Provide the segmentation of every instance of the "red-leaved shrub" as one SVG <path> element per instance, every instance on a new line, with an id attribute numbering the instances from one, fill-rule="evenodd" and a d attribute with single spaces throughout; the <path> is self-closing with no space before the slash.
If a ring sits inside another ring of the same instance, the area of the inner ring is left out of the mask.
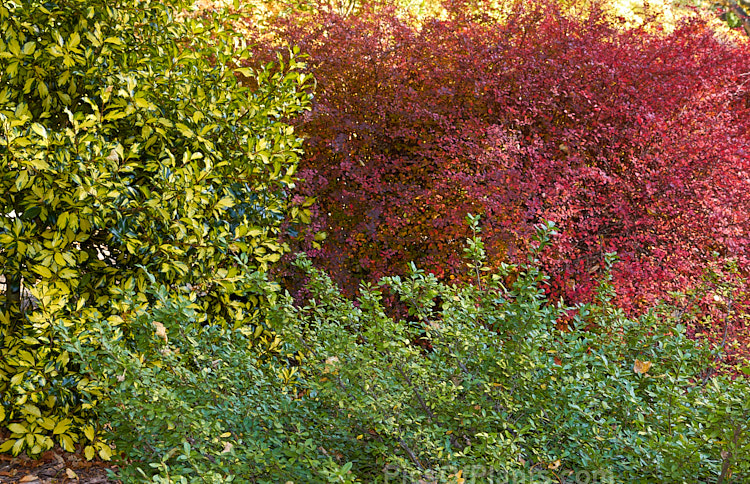
<path id="1" fill-rule="evenodd" d="M 468 230 L 463 222 L 466 212 L 482 214 L 484 239 L 493 262 L 524 257 L 534 225 L 546 220 L 555 221 L 561 232 L 543 262 L 552 276 L 550 292 L 571 302 L 589 298 L 605 252 L 617 251 L 621 259 L 615 275 L 621 304 L 634 309 L 671 290 L 692 287 L 713 252 L 738 259 L 740 267 L 748 267 L 750 223 L 750 50 L 747 45 L 721 38 L 704 18 L 692 18 L 667 34 L 650 27 L 623 30 L 596 7 L 577 17 L 565 14 L 553 3 L 521 3 L 500 20 L 447 3 L 448 16 L 415 24 L 387 9 L 366 9 L 348 18 L 319 12 L 272 24 L 277 37 L 300 46 L 317 81 L 313 110 L 296 123 L 307 140 L 297 196 L 317 198 L 310 234 L 324 229 L 328 236 L 322 248 L 308 251 L 345 288 L 353 289 L 357 282 L 404 270 L 410 261 L 447 279 L 464 273 L 461 251 Z"/>

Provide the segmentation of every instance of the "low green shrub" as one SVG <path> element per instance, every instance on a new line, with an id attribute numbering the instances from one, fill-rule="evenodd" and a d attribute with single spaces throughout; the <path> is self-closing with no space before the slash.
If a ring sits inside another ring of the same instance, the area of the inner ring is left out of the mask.
<path id="1" fill-rule="evenodd" d="M 601 281 L 596 302 L 574 308 L 552 305 L 543 292 L 546 279 L 532 257 L 527 264 L 502 267 L 500 273 L 485 271 L 477 218 L 470 219 L 475 233 L 466 246 L 475 284 L 457 286 L 440 283 L 435 276 L 413 267 L 409 277 L 385 277 L 379 285 L 397 296 L 409 309 L 406 318 L 392 318 L 382 289 L 365 285 L 355 301 L 343 297 L 328 277 L 302 256 L 296 263 L 308 275 L 311 299 L 301 306 L 288 297 L 278 298 L 267 316 L 279 339 L 274 357 L 251 345 L 246 330 L 200 325 L 193 316 L 194 295 L 172 296 L 164 287 L 155 292 L 157 303 L 149 308 L 123 294 L 116 304 L 129 316 L 115 327 L 86 313 L 88 333 L 77 334 L 66 347 L 91 377 L 106 384 L 107 397 L 100 406 L 100 419 L 124 460 L 122 478 L 127 482 L 499 482 L 522 478 L 529 482 L 746 482 L 750 477 L 750 404 L 747 381 L 703 376 L 715 359 L 712 349 L 686 337 L 684 328 L 674 321 L 671 308 L 657 308 L 635 321 L 611 303 L 612 287 L 607 277 Z M 268 282 L 260 274 L 244 281 L 247 291 L 260 292 Z M 539 245 L 546 244 L 552 225 L 540 231 Z"/>
<path id="2" fill-rule="evenodd" d="M 550 305 L 542 291 L 545 279 L 532 260 L 522 266 L 504 266 L 501 274 L 483 275 L 481 240 L 475 236 L 466 249 L 478 278 L 474 285 L 457 287 L 439 283 L 434 276 L 412 268 L 409 278 L 385 277 L 380 284 L 396 293 L 409 309 L 409 321 L 389 319 L 379 291 L 365 287 L 356 303 L 341 297 L 328 278 L 303 259 L 298 263 L 311 277 L 312 300 L 304 309 L 286 305 L 286 324 L 279 324 L 278 331 L 294 350 L 307 352 L 301 386 L 328 408 L 329 422 L 319 435 L 322 447 L 353 462 L 353 471 L 364 476 L 375 476 L 380 469 L 396 467 L 415 481 L 436 472 L 444 476 L 469 471 L 500 474 L 535 473 L 538 479 L 554 480 L 572 475 L 609 477 L 618 482 L 713 482 L 719 476 L 750 477 L 750 440 L 747 435 L 750 412 L 747 382 L 719 378 L 703 379 L 699 376 L 714 362 L 711 349 L 686 337 L 684 327 L 674 322 L 669 308 L 657 308 L 635 321 L 611 303 L 613 292 L 609 277 L 601 281 L 595 303 L 578 307 L 567 331 L 558 330 L 559 320 L 571 309 Z M 504 282 L 511 275 L 518 276 L 508 288 Z M 610 268 L 615 257 L 608 255 L 605 263 Z M 427 344 L 414 345 L 415 336 Z"/>
<path id="3" fill-rule="evenodd" d="M 97 407 L 100 421 L 123 464 L 120 478 L 127 482 L 224 482 L 277 482 L 281 478 L 307 483 L 310 468 L 317 469 L 318 481 L 327 482 L 326 472 L 338 470 L 307 436 L 302 423 L 314 421 L 313 411 L 305 408 L 286 391 L 278 368 L 269 354 L 279 342 L 256 345 L 256 336 L 251 328 L 233 329 L 219 325 L 207 325 L 201 321 L 201 312 L 194 293 L 177 294 L 166 287 L 155 285 L 151 292 L 155 303 L 148 304 L 123 291 L 111 304 L 124 315 L 121 323 L 114 325 L 102 318 L 97 309 L 86 309 L 81 316 L 84 321 L 75 327 L 84 328 L 72 334 L 63 326 L 59 327 L 66 349 L 81 365 L 81 373 L 95 376 L 105 389 L 107 397 Z M 237 290 L 272 292 L 274 288 L 257 273 L 237 282 Z"/>

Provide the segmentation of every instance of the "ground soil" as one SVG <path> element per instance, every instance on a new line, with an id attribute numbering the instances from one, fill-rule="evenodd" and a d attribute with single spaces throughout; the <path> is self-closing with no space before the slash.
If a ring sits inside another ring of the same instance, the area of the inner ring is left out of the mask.
<path id="1" fill-rule="evenodd" d="M 74 453 L 65 452 L 57 448 L 46 452 L 37 458 L 33 458 L 23 455 L 15 457 L 8 454 L 0 454 L 0 484 L 61 484 L 76 483 L 99 484 L 113 484 L 119 482 L 108 478 L 108 471 L 116 472 L 118 468 L 110 463 L 95 460 L 87 461 L 80 450 Z M 8 437 L 0 432 L 0 443 Z"/>

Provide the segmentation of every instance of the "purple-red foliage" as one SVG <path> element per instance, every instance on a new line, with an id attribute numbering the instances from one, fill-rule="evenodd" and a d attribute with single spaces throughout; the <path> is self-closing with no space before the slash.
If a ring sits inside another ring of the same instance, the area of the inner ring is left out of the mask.
<path id="1" fill-rule="evenodd" d="M 621 304 L 635 308 L 672 290 L 693 286 L 712 252 L 739 259 L 741 268 L 750 262 L 750 48 L 721 38 L 701 19 L 689 20 L 667 35 L 649 27 L 624 31 L 594 8 L 585 16 L 568 17 L 551 3 L 525 3 L 502 21 L 462 14 L 458 7 L 445 20 L 429 19 L 418 28 L 386 9 L 366 10 L 348 19 L 319 12 L 274 24 L 278 35 L 307 53 L 317 86 L 313 110 L 297 123 L 307 142 L 298 195 L 317 197 L 311 233 L 321 229 L 329 234 L 321 249 L 310 251 L 315 260 L 349 290 L 358 282 L 404 270 L 410 261 L 448 280 L 465 272 L 461 255 L 468 228 L 462 223 L 467 212 L 482 214 L 484 239 L 492 262 L 522 258 L 536 223 L 555 220 L 561 232 L 543 262 L 553 278 L 550 291 L 572 303 L 589 297 L 605 251 L 618 251 L 622 261 L 614 274 Z"/>

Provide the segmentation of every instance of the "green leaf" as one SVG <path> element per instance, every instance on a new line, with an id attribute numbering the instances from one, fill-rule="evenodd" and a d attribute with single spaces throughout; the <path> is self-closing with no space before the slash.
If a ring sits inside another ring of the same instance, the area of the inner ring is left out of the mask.
<path id="1" fill-rule="evenodd" d="M 31 126 L 32 131 L 36 132 L 35 133 L 43 138 L 47 138 L 47 132 L 44 126 L 38 123 L 33 123 Z"/>
<path id="2" fill-rule="evenodd" d="M 62 434 L 66 432 L 70 429 L 72 423 L 71 419 L 66 418 L 57 422 L 53 430 L 53 435 Z"/>
<path id="3" fill-rule="evenodd" d="M 185 124 L 177 122 L 175 126 L 181 133 L 181 134 L 187 138 L 191 138 L 195 136 L 194 132 L 187 126 Z"/>
<path id="4" fill-rule="evenodd" d="M 13 448 L 14 444 L 14 441 L 10 439 L 2 443 L 0 443 L 0 453 L 5 453 L 9 451 Z"/>
<path id="5" fill-rule="evenodd" d="M 17 455 L 21 452 L 24 446 L 25 440 L 24 438 L 20 438 L 15 441 L 12 446 L 11 451 L 12 455 L 16 456 Z"/>
<path id="6" fill-rule="evenodd" d="M 95 431 L 93 426 L 91 425 L 86 425 L 83 430 L 84 431 L 84 435 L 88 438 L 88 440 L 93 442 L 95 437 Z"/>
<path id="7" fill-rule="evenodd" d="M 22 51 L 23 54 L 28 56 L 33 54 L 35 52 L 36 48 L 36 42 L 31 41 L 24 44 Z"/>
<path id="8" fill-rule="evenodd" d="M 74 32 L 69 36 L 67 45 L 68 49 L 73 49 L 77 47 L 80 43 L 81 38 L 78 32 Z"/>
<path id="9" fill-rule="evenodd" d="M 50 270 L 46 267 L 39 265 L 35 265 L 37 266 L 32 266 L 31 270 L 37 273 L 41 276 L 46 279 L 52 278 L 52 274 Z"/>
<path id="10" fill-rule="evenodd" d="M 242 67 L 244 68 L 238 68 L 233 71 L 236 73 L 238 73 L 246 77 L 253 77 L 255 73 L 252 69 Z"/>
<path id="11" fill-rule="evenodd" d="M 25 404 L 23 408 L 24 413 L 28 415 L 32 415 L 38 418 L 42 417 L 40 409 L 37 406 L 29 404 Z"/>
<path id="12" fill-rule="evenodd" d="M 106 444 L 101 442 L 97 442 L 96 446 L 98 449 L 98 453 L 100 458 L 105 461 L 110 461 L 112 456 L 112 449 Z"/>
<path id="13" fill-rule="evenodd" d="M 40 421 L 38 421 L 40 426 L 45 429 L 49 431 L 51 431 L 54 429 L 56 422 L 53 418 L 49 417 L 45 417 Z"/>
<path id="14" fill-rule="evenodd" d="M 59 437 L 59 442 L 64 451 L 70 452 L 74 452 L 75 450 L 74 442 L 70 435 L 66 434 L 60 434 Z"/>
<path id="15" fill-rule="evenodd" d="M 8 42 L 7 46 L 9 51 L 15 56 L 20 56 L 21 52 L 21 48 L 18 42 L 15 38 L 13 38 Z"/>
<path id="16" fill-rule="evenodd" d="M 19 172 L 15 182 L 15 186 L 17 191 L 21 191 L 27 186 L 29 179 L 29 175 L 27 170 L 23 170 Z"/>
<path id="17" fill-rule="evenodd" d="M 28 431 L 26 427 L 20 424 L 16 423 L 12 423 L 7 426 L 8 430 L 15 434 L 25 435 L 29 432 Z"/>
<path id="18" fill-rule="evenodd" d="M 116 121 L 123 118 L 127 117 L 127 113 L 125 111 L 119 110 L 111 110 L 104 116 L 104 120 L 107 121 Z"/>

